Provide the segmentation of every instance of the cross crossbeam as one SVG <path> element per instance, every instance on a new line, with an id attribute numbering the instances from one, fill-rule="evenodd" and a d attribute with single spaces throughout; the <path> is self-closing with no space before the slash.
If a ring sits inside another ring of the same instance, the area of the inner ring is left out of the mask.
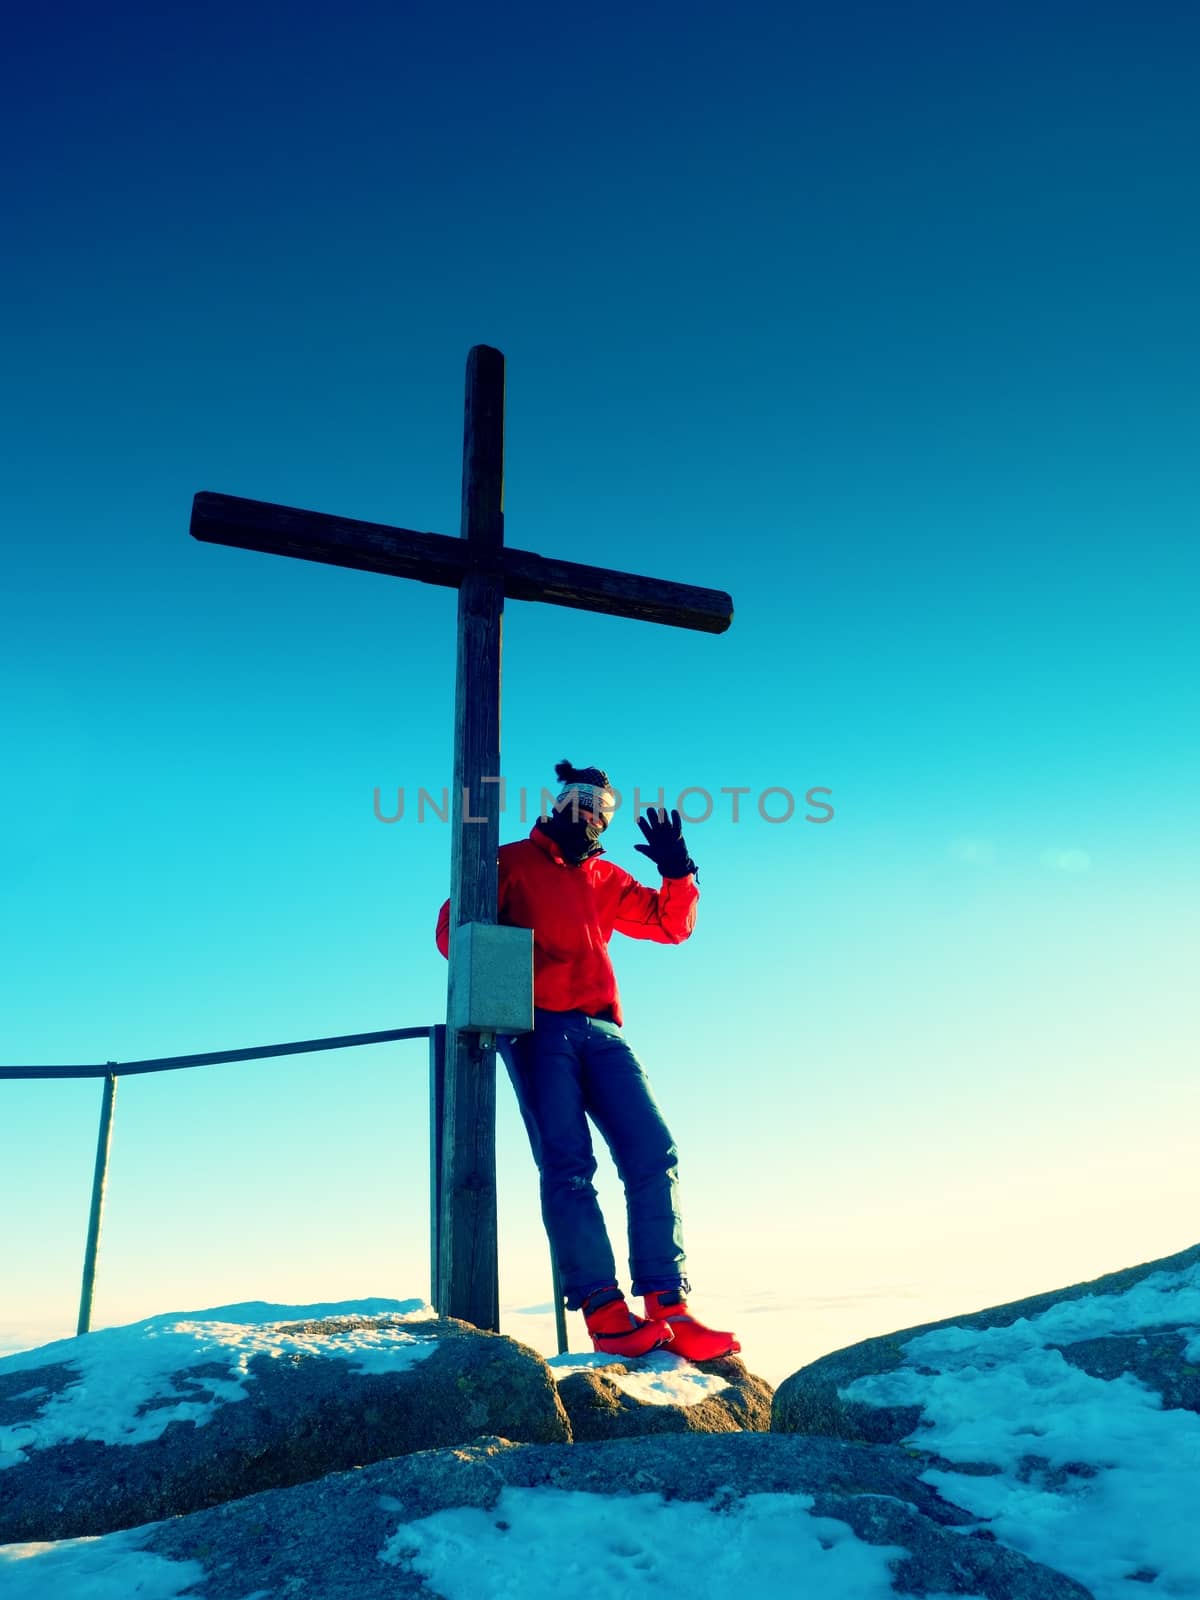
<path id="1" fill-rule="evenodd" d="M 195 495 L 190 530 L 197 540 L 455 587 L 469 570 L 484 564 L 463 538 L 405 529 L 210 492 Z M 711 633 L 723 633 L 732 621 L 732 600 L 727 593 L 553 558 L 505 546 L 499 555 L 505 598 L 543 602 Z"/>

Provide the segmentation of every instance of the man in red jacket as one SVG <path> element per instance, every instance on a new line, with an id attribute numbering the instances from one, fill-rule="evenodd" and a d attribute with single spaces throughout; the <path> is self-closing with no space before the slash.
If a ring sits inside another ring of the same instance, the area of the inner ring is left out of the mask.
<path id="1" fill-rule="evenodd" d="M 665 944 L 681 944 L 693 931 L 699 894 L 677 811 L 651 810 L 638 822 L 646 842 L 635 847 L 654 863 L 664 880 L 659 890 L 648 889 L 608 858 L 599 842 L 616 803 L 605 771 L 561 762 L 554 769 L 563 786 L 550 816 L 538 819 L 527 839 L 500 846 L 498 922 L 534 930 L 534 1028 L 531 1033 L 499 1036 L 497 1045 L 513 1083 L 540 1175 L 542 1211 L 569 1309 L 581 1309 L 596 1350 L 636 1357 L 663 1344 L 690 1360 L 708 1360 L 741 1349 L 732 1334 L 707 1328 L 689 1314 L 678 1190 L 677 1150 L 640 1063 L 621 1032 L 624 1015 L 607 945 L 614 931 Z M 592 1181 L 597 1170 L 588 1117 L 608 1144 L 626 1193 L 632 1292 L 645 1298 L 645 1319 L 631 1312 L 617 1284 L 613 1253 Z M 443 956 L 449 953 L 450 901 L 441 907 L 436 938 Z"/>

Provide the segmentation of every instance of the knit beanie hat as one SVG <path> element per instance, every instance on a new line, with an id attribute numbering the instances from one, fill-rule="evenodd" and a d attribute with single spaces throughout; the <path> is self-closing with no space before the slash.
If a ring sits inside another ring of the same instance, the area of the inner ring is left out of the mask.
<path id="1" fill-rule="evenodd" d="M 577 767 L 565 759 L 556 764 L 555 773 L 564 786 L 556 797 L 555 806 L 559 813 L 569 815 L 573 808 L 589 811 L 608 820 L 615 809 L 617 802 L 606 772 L 598 767 Z"/>

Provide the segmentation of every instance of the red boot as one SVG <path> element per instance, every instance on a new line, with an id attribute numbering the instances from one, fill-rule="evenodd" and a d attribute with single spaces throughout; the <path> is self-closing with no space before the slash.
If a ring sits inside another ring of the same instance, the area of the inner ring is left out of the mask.
<path id="1" fill-rule="evenodd" d="M 648 1318 L 662 1326 L 671 1328 L 674 1336 L 670 1347 L 672 1352 L 692 1361 L 710 1360 L 740 1351 L 741 1346 L 732 1333 L 709 1329 L 689 1314 L 686 1300 L 679 1289 L 651 1293 L 644 1298 Z"/>
<path id="2" fill-rule="evenodd" d="M 647 1321 L 637 1317 L 631 1312 L 625 1300 L 614 1287 L 598 1291 L 583 1302 L 583 1310 L 587 1327 L 596 1351 L 631 1357 L 639 1357 L 658 1347 L 672 1344 L 674 1329 L 666 1322 Z M 612 1296 L 593 1308 L 591 1303 L 603 1295 Z"/>

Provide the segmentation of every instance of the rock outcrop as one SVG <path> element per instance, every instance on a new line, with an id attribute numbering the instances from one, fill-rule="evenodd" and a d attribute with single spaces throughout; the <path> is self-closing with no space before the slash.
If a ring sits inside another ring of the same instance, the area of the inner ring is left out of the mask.
<path id="1" fill-rule="evenodd" d="M 558 1379 L 559 1394 L 568 1415 L 574 1439 L 578 1442 L 626 1438 L 655 1434 L 762 1432 L 770 1431 L 772 1390 L 765 1381 L 748 1372 L 743 1362 L 735 1356 L 690 1365 L 677 1357 L 659 1357 L 666 1395 L 653 1395 L 656 1355 L 625 1365 L 616 1357 L 603 1364 L 589 1364 Z M 693 1394 L 687 1392 L 688 1377 L 696 1384 Z"/>
<path id="2" fill-rule="evenodd" d="M 794 1437 L 826 1436 L 868 1447 L 904 1451 L 918 1465 L 922 1481 L 974 1516 L 1000 1542 L 1067 1573 L 1105 1599 L 1135 1592 L 1200 1595 L 1200 1546 L 1190 1532 L 1200 1471 L 1200 1246 L 1178 1254 L 1035 1297 L 864 1342 L 817 1361 L 787 1379 L 776 1394 L 773 1425 Z"/>
<path id="3" fill-rule="evenodd" d="M 773 1401 L 772 1426 L 775 1431 L 817 1434 L 872 1443 L 895 1443 L 910 1437 L 923 1421 L 921 1403 L 894 1404 L 857 1398 L 845 1392 L 859 1380 L 895 1371 L 905 1365 L 905 1348 L 920 1337 L 950 1328 L 981 1331 L 1007 1327 L 1056 1312 L 1064 1329 L 1070 1326 L 1060 1309 L 1084 1298 L 1121 1296 L 1157 1274 L 1180 1274 L 1200 1263 L 1200 1244 L 1175 1255 L 1014 1302 L 872 1338 L 826 1356 L 796 1371 L 779 1386 Z M 1047 1343 L 1061 1351 L 1064 1361 L 1112 1380 L 1125 1371 L 1136 1376 L 1163 1395 L 1164 1404 L 1199 1409 L 1200 1373 L 1184 1356 L 1185 1336 L 1169 1321 L 1150 1329 L 1139 1320 L 1134 1328 L 1072 1340 L 1068 1334 L 1053 1335 Z"/>
<path id="4" fill-rule="evenodd" d="M 0 1360 L 0 1542 L 54 1540 L 106 1533 L 389 1458 L 501 1432 L 510 1439 L 543 1443 L 570 1442 L 570 1429 L 549 1370 L 539 1354 L 513 1341 L 450 1319 L 336 1317 L 249 1326 L 196 1315 L 185 1318 L 155 1318 L 132 1329 L 104 1330 L 48 1347 L 44 1364 L 32 1352 Z"/>
<path id="5" fill-rule="evenodd" d="M 236 1307 L 106 1331 L 0 1361 L 0 1592 L 25 1600 L 83 1591 L 101 1576 L 109 1591 L 233 1600 L 261 1594 L 316 1600 L 522 1591 L 531 1562 L 552 1561 L 574 1583 L 599 1571 L 610 1593 L 678 1585 L 681 1567 L 697 1600 L 724 1595 L 768 1571 L 772 1588 L 798 1593 L 984 1596 L 988 1600 L 1085 1600 L 1140 1584 L 1173 1594 L 1200 1593 L 1200 1557 L 1189 1534 L 1200 1455 L 1200 1247 L 1062 1290 L 863 1342 L 794 1373 L 775 1395 L 735 1357 L 695 1366 L 662 1350 L 634 1364 L 589 1355 L 545 1360 L 518 1342 L 433 1316 L 418 1302 L 293 1309 L 291 1321 L 263 1315 L 288 1308 Z"/>
<path id="6" fill-rule="evenodd" d="M 614 1496 L 633 1497 L 600 1518 L 601 1548 L 576 1552 L 578 1573 L 601 1562 L 610 1592 L 619 1594 L 621 1570 L 641 1589 L 680 1583 L 677 1556 L 661 1546 L 674 1516 L 685 1517 L 693 1551 L 699 1535 L 751 1584 L 759 1554 L 778 1558 L 782 1535 L 806 1563 L 806 1593 L 853 1593 L 835 1577 L 848 1557 L 876 1563 L 900 1593 L 985 1596 L 992 1600 L 1088 1600 L 1088 1592 L 1075 1582 L 969 1529 L 969 1519 L 921 1482 L 901 1451 L 829 1440 L 765 1434 L 690 1435 L 549 1448 L 488 1439 L 466 1448 L 412 1455 L 286 1490 L 276 1490 L 90 1544 L 36 1552 L 27 1565 L 52 1593 L 56 1561 L 68 1562 L 77 1581 L 104 1571 L 110 1583 L 122 1570 L 155 1583 L 160 1594 L 197 1593 L 209 1600 L 243 1600 L 250 1594 L 288 1595 L 293 1600 L 388 1600 L 440 1592 L 437 1550 L 450 1547 L 461 1587 L 465 1549 L 476 1594 L 496 1593 L 483 1576 L 520 1532 L 523 1518 L 559 1514 L 555 1496 L 578 1518 L 581 1495 L 603 1507 Z M 687 1573 L 689 1592 L 706 1597 L 729 1591 L 702 1567 Z M 774 1519 L 763 1543 L 756 1543 L 756 1520 L 765 1505 Z M 634 1514 L 643 1503 L 654 1510 L 653 1521 L 638 1521 Z M 540 1559 L 566 1561 L 560 1546 Z"/>

